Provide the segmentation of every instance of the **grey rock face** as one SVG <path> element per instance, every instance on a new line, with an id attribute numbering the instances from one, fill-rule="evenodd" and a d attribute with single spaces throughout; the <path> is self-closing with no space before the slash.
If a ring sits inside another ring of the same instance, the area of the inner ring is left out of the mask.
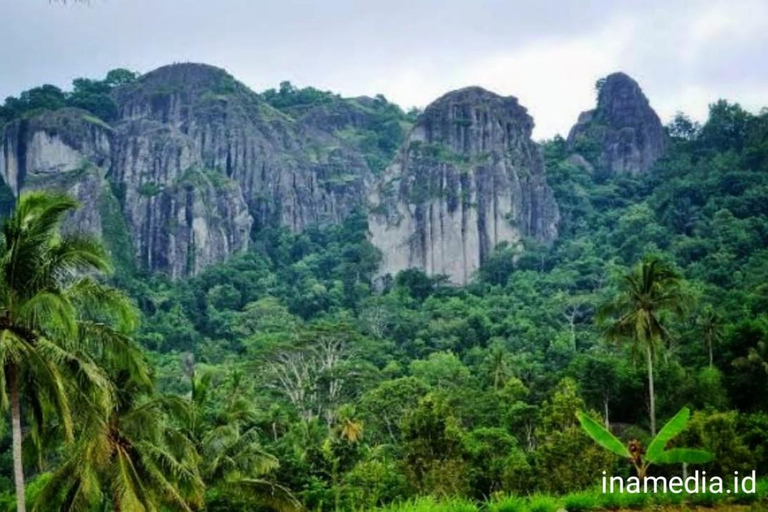
<path id="1" fill-rule="evenodd" d="M 70 224 L 84 230 L 102 234 L 103 216 L 110 217 L 110 234 L 119 233 L 120 244 L 144 270 L 165 272 L 174 277 L 190 275 L 247 247 L 252 229 L 282 225 L 297 232 L 312 224 L 336 223 L 365 202 L 365 190 L 372 174 L 359 150 L 336 133 L 367 122 L 365 110 L 340 100 L 338 105 L 313 108 L 293 118 L 273 108 L 221 69 L 200 64 L 178 64 L 157 69 L 133 84 L 118 88 L 112 93 L 120 114 L 111 127 L 81 111 L 67 109 L 8 124 L 0 134 L 0 175 L 14 196 L 25 187 L 59 188 L 78 195 L 84 205 Z"/>
<path id="2" fill-rule="evenodd" d="M 312 143 L 326 133 L 318 135 L 268 105 L 222 70 L 208 66 L 185 64 L 161 68 L 143 77 L 137 85 L 120 89 L 115 94 L 121 121 L 117 123 L 118 143 L 113 155 L 113 177 L 126 187 L 124 209 L 133 232 L 139 233 L 136 244 L 140 261 L 147 269 L 168 271 L 173 277 L 191 274 L 247 246 L 251 229 L 280 224 L 298 232 L 310 224 L 338 222 L 354 207 L 360 204 L 367 170 L 361 158 L 346 154 L 343 147 L 317 155 Z M 347 181 L 334 182 L 337 168 L 350 171 Z"/>
<path id="3" fill-rule="evenodd" d="M 571 129 L 568 139 L 570 149 L 592 161 L 599 169 L 612 173 L 624 173 L 637 174 L 648 170 L 664 152 L 667 143 L 665 133 L 660 120 L 637 83 L 624 73 L 614 73 L 605 78 L 600 87 L 596 109 L 581 114 L 576 125 Z"/>
<path id="4" fill-rule="evenodd" d="M 543 161 L 538 147 L 531 139 L 532 119 L 514 97 L 502 97 L 476 86 L 448 93 L 431 104 L 418 119 L 399 155 L 372 189 L 369 223 L 373 243 L 383 252 L 382 275 L 391 274 L 410 267 L 420 268 L 430 275 L 446 274 L 454 283 L 465 284 L 498 243 L 505 242 L 513 243 L 526 235 L 548 243 L 556 237 L 559 213 L 552 194 L 545 181 Z"/>
<path id="5" fill-rule="evenodd" d="M 55 112 L 47 112 L 30 119 L 17 120 L 5 126 L 0 135 L 0 176 L 12 195 L 17 196 L 20 190 L 46 189 L 67 193 L 78 199 L 82 205 L 67 222 L 69 227 L 77 227 L 98 234 L 102 234 L 102 224 L 99 209 L 103 193 L 111 193 L 104 178 L 108 169 L 113 133 L 112 128 L 84 112 L 76 109 L 63 109 Z"/>

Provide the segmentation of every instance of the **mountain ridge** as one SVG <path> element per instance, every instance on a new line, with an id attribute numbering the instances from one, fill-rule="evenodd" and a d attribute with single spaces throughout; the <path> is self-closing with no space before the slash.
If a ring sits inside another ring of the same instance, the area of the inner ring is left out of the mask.
<path id="1" fill-rule="evenodd" d="M 101 235 L 114 254 L 120 245 L 123 260 L 134 260 L 135 268 L 179 278 L 199 273 L 204 268 L 248 248 L 252 233 L 278 226 L 299 233 L 308 227 L 338 224 L 354 210 L 368 210 L 372 241 L 383 253 L 382 277 L 413 266 L 431 275 L 447 274 L 457 284 L 466 283 L 496 245 L 503 242 L 517 244 L 525 236 L 550 244 L 557 236 L 558 208 L 547 183 L 539 146 L 530 138 L 534 121 L 515 96 L 501 96 L 476 86 L 450 91 L 431 103 L 418 117 L 410 116 L 381 96 L 348 98 L 311 88 L 297 89 L 286 82 L 279 89 L 257 94 L 221 68 L 205 64 L 185 63 L 163 66 L 137 78 L 120 73 L 96 104 L 115 103 L 95 112 L 107 112 L 106 121 L 85 110 L 62 109 L 15 119 L 0 127 L 0 175 L 11 196 L 30 188 L 53 188 L 74 194 L 84 205 L 70 224 Z M 642 165 L 631 172 L 645 171 L 661 153 L 643 157 L 644 146 L 634 148 Z M 586 155 L 597 166 L 612 167 L 604 155 L 613 149 L 604 143 L 601 155 Z M 600 145 L 604 134 L 584 129 L 577 138 Z M 641 91 L 636 95 L 641 109 L 651 109 Z M 398 183 L 395 200 L 381 192 Z M 568 138 L 575 156 L 579 148 Z"/>

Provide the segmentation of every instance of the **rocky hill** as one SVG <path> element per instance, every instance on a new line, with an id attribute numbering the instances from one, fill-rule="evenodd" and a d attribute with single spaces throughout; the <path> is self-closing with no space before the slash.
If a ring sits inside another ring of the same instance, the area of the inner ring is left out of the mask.
<path id="1" fill-rule="evenodd" d="M 119 247 L 127 259 L 134 258 L 141 269 L 166 272 L 174 278 L 197 273 L 204 267 L 248 246 L 251 230 L 278 224 L 299 232 L 309 225 L 339 222 L 352 209 L 362 207 L 373 173 L 354 135 L 375 121 L 375 113 L 357 100 L 341 100 L 308 108 L 294 117 L 274 108 L 220 68 L 195 64 L 179 64 L 160 68 L 112 92 L 119 116 L 110 125 L 84 111 L 64 109 L 10 122 L 3 128 L 0 174 L 14 195 L 23 188 L 55 188 L 75 194 L 84 205 L 75 221 L 76 226 L 102 234 L 114 253 Z"/>
<path id="2" fill-rule="evenodd" d="M 664 152 L 667 142 L 662 124 L 637 82 L 623 73 L 614 73 L 598 82 L 598 99 L 596 109 L 581 113 L 576 125 L 571 129 L 568 138 L 569 147 L 576 154 L 591 161 L 602 171 L 609 174 L 625 173 L 636 174 L 647 171 Z"/>
<path id="3" fill-rule="evenodd" d="M 430 105 L 418 119 L 401 152 L 373 190 L 370 223 L 373 243 L 383 252 L 382 274 L 394 274 L 406 268 L 417 267 L 432 275 L 446 274 L 455 283 L 466 283 L 495 246 L 502 242 L 515 242 L 525 235 L 549 243 L 557 234 L 558 209 L 544 176 L 544 167 L 539 148 L 531 139 L 532 119 L 514 97 L 502 97 L 478 87 L 471 87 L 446 94 Z"/>
<path id="4" fill-rule="evenodd" d="M 465 283 L 498 243 L 530 237 L 549 244 L 557 235 L 558 207 L 548 186 L 539 147 L 531 139 L 533 120 L 514 97 L 503 97 L 477 87 L 451 92 L 432 103 L 415 121 L 382 97 L 347 99 L 310 88 L 297 90 L 284 83 L 279 91 L 256 94 L 220 68 L 198 64 L 174 64 L 122 83 L 107 91 L 110 116 L 97 117 L 96 111 L 69 107 L 26 112 L 0 126 L 0 203 L 6 206 L 22 190 L 40 188 L 62 190 L 77 196 L 83 205 L 68 225 L 100 235 L 121 266 L 168 274 L 174 278 L 197 274 L 204 268 L 248 247 L 253 234 L 267 227 L 283 226 L 298 233 L 310 226 L 337 224 L 355 209 L 368 210 L 372 242 L 383 252 L 382 277 L 413 266 L 433 275 L 446 274 L 455 283 Z M 614 172 L 642 172 L 665 150 L 662 127 L 636 83 L 624 74 L 609 75 L 602 86 L 596 110 L 584 114 L 568 139 L 572 152 Z"/>

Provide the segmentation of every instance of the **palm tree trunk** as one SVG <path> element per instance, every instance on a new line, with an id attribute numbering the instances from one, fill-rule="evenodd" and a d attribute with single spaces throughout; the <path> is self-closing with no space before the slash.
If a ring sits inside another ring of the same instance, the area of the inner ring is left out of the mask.
<path id="1" fill-rule="evenodd" d="M 708 341 L 709 359 L 709 364 L 710 370 L 713 366 L 713 346 L 711 337 Z"/>
<path id="2" fill-rule="evenodd" d="M 647 356 L 648 376 L 649 386 L 650 412 L 651 432 L 652 436 L 656 436 L 656 427 L 655 404 L 654 382 L 652 349 L 649 343 L 646 348 Z"/>
<path id="3" fill-rule="evenodd" d="M 604 418 L 605 426 L 607 430 L 610 430 L 609 413 L 609 399 L 606 395 L 606 397 L 604 397 Z"/>
<path id="4" fill-rule="evenodd" d="M 12 445 L 17 512 L 26 512 L 25 495 L 25 487 L 22 457 L 22 440 L 21 421 L 20 398 L 18 368 L 14 365 L 9 365 L 8 377 L 10 386 L 11 410 L 12 436 Z"/>

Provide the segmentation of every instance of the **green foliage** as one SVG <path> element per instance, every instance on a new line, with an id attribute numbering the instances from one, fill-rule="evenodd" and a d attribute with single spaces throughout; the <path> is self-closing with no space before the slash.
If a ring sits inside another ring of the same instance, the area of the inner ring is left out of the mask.
<path id="1" fill-rule="evenodd" d="M 72 91 L 66 93 L 54 85 L 45 85 L 22 92 L 18 97 L 8 97 L 0 107 L 0 126 L 15 119 L 31 115 L 43 110 L 56 110 L 66 107 L 74 107 L 88 111 L 99 121 L 108 123 L 117 119 L 117 107 L 110 95 L 112 89 L 133 83 L 139 78 L 137 73 L 124 69 L 116 69 L 109 71 L 103 80 L 95 80 L 83 78 L 78 78 L 73 81 Z"/>
<path id="2" fill-rule="evenodd" d="M 133 252 L 133 247 L 129 231 L 119 203 L 113 194 L 110 185 L 105 185 L 102 189 L 99 199 L 98 208 L 102 226 L 103 243 L 108 251 L 115 266 L 116 272 L 131 274 L 135 269 L 135 258 Z"/>
<path id="3" fill-rule="evenodd" d="M 138 301 L 143 319 L 136 337 L 146 350 L 160 392 L 188 402 L 186 415 L 168 405 L 157 411 L 158 432 L 186 437 L 199 457 L 193 469 L 206 486 L 204 496 L 188 494 L 209 510 L 251 510 L 257 507 L 291 507 L 291 495 L 312 511 L 363 509 L 418 510 L 585 510 L 693 503 L 693 497 L 602 494 L 594 489 L 603 470 L 628 476 L 630 468 L 613 453 L 629 458 L 610 433 L 649 446 L 651 396 L 660 417 L 670 418 L 684 406 L 697 410 L 682 433 L 676 421 L 649 452 L 665 475 L 677 471 L 680 460 L 703 462 L 704 455 L 680 447 L 698 446 L 717 457 L 701 466 L 711 473 L 756 469 L 760 475 L 768 474 L 768 288 L 768 214 L 764 199 L 768 193 L 768 115 L 749 115 L 737 105 L 713 105 L 710 120 L 700 128 L 680 117 L 669 127 L 670 149 L 654 169 L 640 176 L 600 176 L 570 160 L 564 139 L 543 143 L 548 176 L 561 210 L 560 238 L 549 248 L 528 239 L 495 249 L 468 287 L 455 287 L 415 270 L 405 271 L 377 290 L 373 284 L 381 254 L 368 242 L 365 212 L 354 212 L 341 225 L 295 233 L 280 229 L 259 229 L 246 252 L 180 282 L 122 272 L 114 279 Z M 343 122 L 336 136 L 339 143 L 363 148 L 374 170 L 387 164 L 414 115 L 406 116 L 383 98 L 343 100 L 331 94 L 289 86 L 262 96 L 273 113 L 306 123 L 315 115 L 350 113 L 366 121 L 352 128 Z M 25 447 L 28 470 L 38 457 L 54 472 L 77 451 L 58 441 L 62 424 L 48 407 L 43 422 L 52 435 L 40 436 L 39 449 Z M 105 223 L 105 244 L 119 267 L 133 252 L 121 225 Z M 61 95 L 49 88 L 27 95 L 20 115 L 32 115 L 32 105 L 61 106 Z M 0 436 L 0 492 L 10 497 L 10 439 Z M 224 175 L 194 168 L 182 180 L 227 187 Z M 78 404 L 72 429 L 76 440 L 94 438 Z M 423 158 L 442 159 L 460 167 L 463 162 L 427 146 L 418 149 Z M 102 219 L 109 219 L 124 193 L 117 190 L 102 207 Z M 77 90 L 98 97 L 101 85 L 80 81 Z M 159 396 L 147 388 L 134 396 L 140 403 L 153 403 Z M 728 498 L 706 494 L 697 503 L 719 504 Z M 600 446 L 584 435 L 580 422 L 602 441 Z M 654 371 L 655 394 L 650 393 L 648 370 Z M 169 442 L 150 440 L 164 451 L 172 450 Z M 331 178 L 343 180 L 349 170 L 339 169 Z M 109 369 L 106 377 L 115 383 L 120 372 Z M 116 76 L 111 87 L 132 79 Z M 320 146 L 318 161 L 330 150 Z M 33 440 L 31 414 L 27 440 Z M 104 469 L 98 484 L 107 487 Z"/>
<path id="4" fill-rule="evenodd" d="M 278 109 L 288 109 L 294 107 L 304 107 L 317 105 L 331 102 L 339 97 L 335 94 L 328 91 L 322 91 L 313 87 L 299 88 L 296 87 L 288 81 L 284 81 L 280 83 L 279 89 L 269 89 L 260 94 L 269 104 Z"/>
<path id="5" fill-rule="evenodd" d="M 137 192 L 142 196 L 147 197 L 152 197 L 157 195 L 162 192 L 162 187 L 157 184 L 153 182 L 146 182 L 141 184 Z"/>
<path id="6" fill-rule="evenodd" d="M 625 445 L 606 429 L 593 420 L 583 412 L 579 411 L 577 417 L 583 429 L 594 441 L 607 450 L 615 454 L 625 458 L 630 459 L 631 455 Z"/>
<path id="7" fill-rule="evenodd" d="M 661 430 L 651 441 L 645 451 L 637 440 L 631 441 L 626 447 L 606 429 L 601 426 L 582 412 L 577 412 L 577 416 L 584 431 L 598 444 L 607 450 L 630 460 L 634 464 L 639 478 L 645 478 L 649 465 L 692 464 L 702 464 L 713 461 L 714 457 L 712 453 L 703 450 L 684 448 L 677 448 L 665 449 L 668 444 L 685 430 L 690 416 L 689 408 L 683 408 L 672 418 L 667 422 Z"/>
<path id="8" fill-rule="evenodd" d="M 22 195 L 12 214 L 3 222 L 0 258 L 0 388 L 0 409 L 11 412 L 13 434 L 17 442 L 13 448 L 18 509 L 24 510 L 24 493 L 21 420 L 31 425 L 27 454 L 32 452 L 40 465 L 50 442 L 59 437 L 70 443 L 83 417 L 93 421 L 94 415 L 113 407 L 115 390 L 108 376 L 108 370 L 118 364 L 138 382 L 148 382 L 149 376 L 138 350 L 126 336 L 136 327 L 137 313 L 128 299 L 122 293 L 99 282 L 93 277 L 111 270 L 104 248 L 93 239 L 75 234 L 60 234 L 59 229 L 64 216 L 77 207 L 77 203 L 67 196 L 33 192 Z"/>
<path id="9" fill-rule="evenodd" d="M 670 441 L 677 436 L 686 428 L 691 411 L 687 408 L 683 408 L 671 419 L 665 425 L 654 438 L 648 447 L 645 455 L 646 459 L 652 463 L 656 463 L 660 461 L 665 448 Z"/>
<path id="10" fill-rule="evenodd" d="M 570 493 L 563 498 L 563 503 L 567 512 L 586 512 L 598 508 L 599 499 L 599 495 L 593 491 L 583 491 L 575 493 Z"/>

